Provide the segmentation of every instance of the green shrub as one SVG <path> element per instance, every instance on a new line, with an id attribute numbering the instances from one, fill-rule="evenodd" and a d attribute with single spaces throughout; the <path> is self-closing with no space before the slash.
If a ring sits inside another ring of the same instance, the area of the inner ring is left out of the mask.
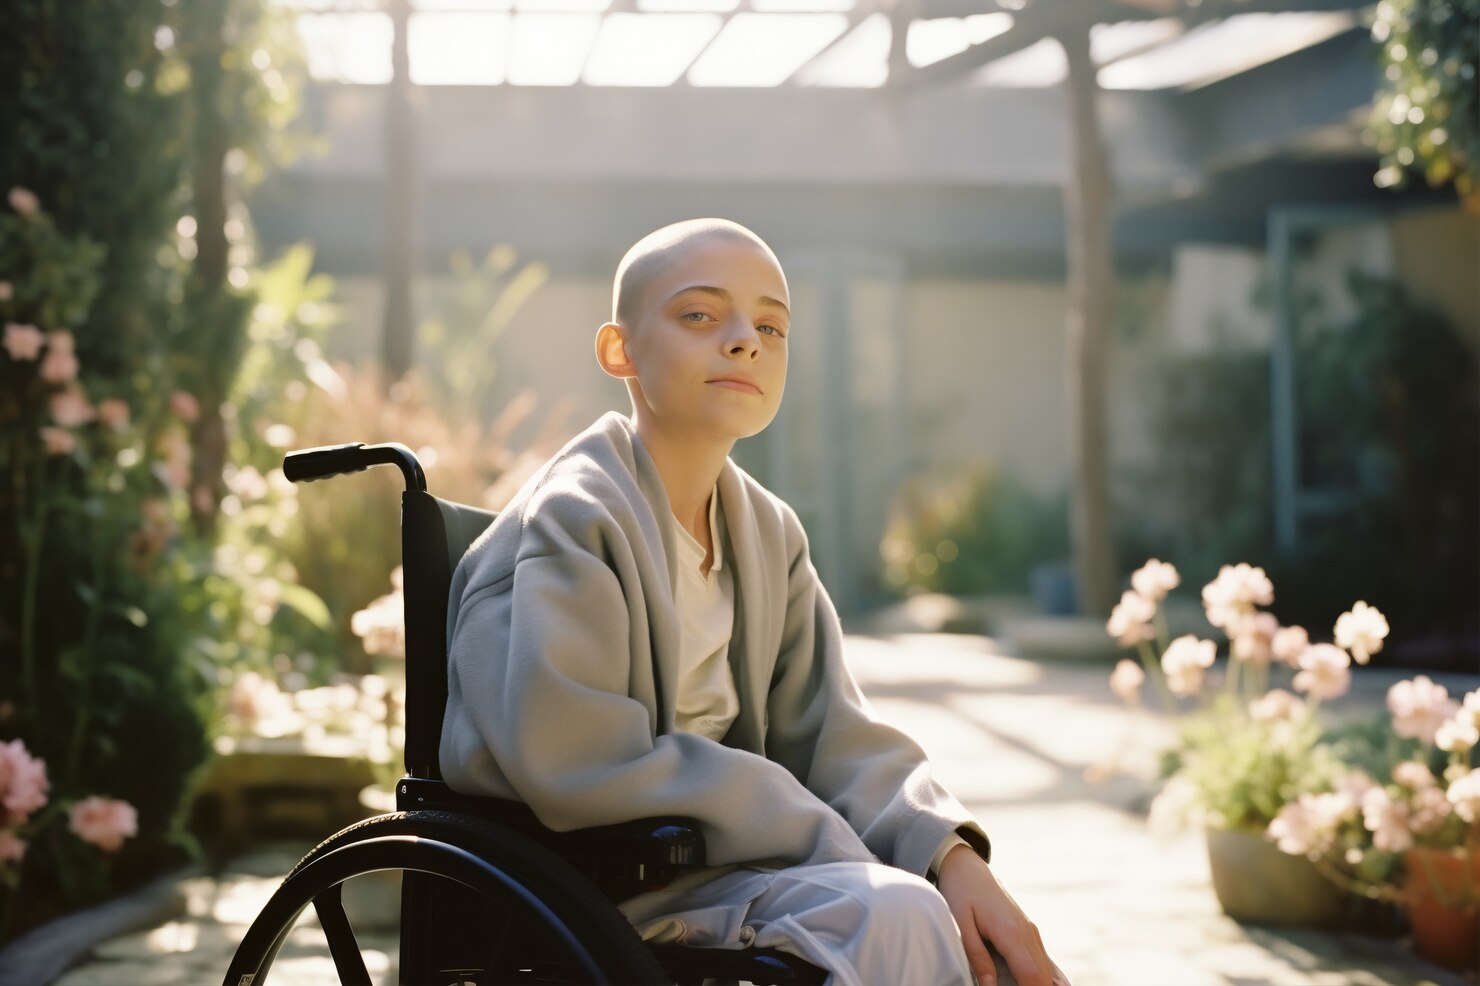
<path id="1" fill-rule="evenodd" d="M 961 595 L 1028 591 L 1030 572 L 1037 564 L 1064 559 L 1068 553 L 1067 504 L 1064 495 L 1042 496 L 1011 477 L 978 465 L 950 474 L 918 478 L 907 485 L 895 502 L 881 547 L 886 585 L 904 593 L 937 592 Z"/>

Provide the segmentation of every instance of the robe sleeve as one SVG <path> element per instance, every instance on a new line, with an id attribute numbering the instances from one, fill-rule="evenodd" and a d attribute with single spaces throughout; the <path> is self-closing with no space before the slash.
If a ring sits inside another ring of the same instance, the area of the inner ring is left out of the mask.
<path id="1" fill-rule="evenodd" d="M 689 816 L 701 823 L 709 864 L 780 859 L 790 864 L 872 859 L 854 830 L 783 767 L 763 757 L 687 733 L 655 735 L 648 708 L 628 694 L 634 626 L 644 634 L 640 588 L 629 594 L 608 546 L 621 536 L 619 526 L 599 517 L 551 517 L 553 510 L 542 513 L 522 535 L 512 575 L 465 593 L 450 643 L 450 663 L 467 710 L 454 746 L 464 751 L 485 746 L 517 795 L 549 828 L 567 830 L 660 815 Z M 460 790 L 455 763 L 443 763 L 449 783 Z"/>
<path id="2" fill-rule="evenodd" d="M 876 719 L 843 659 L 841 624 L 810 560 L 799 522 L 787 512 L 788 541 L 793 545 L 789 569 L 785 625 L 768 703 L 767 757 L 783 764 L 813 792 L 846 819 L 872 852 L 885 862 L 923 877 L 945 840 L 954 832 L 985 860 L 990 860 L 990 841 L 968 811 L 932 777 L 930 764 L 918 744 L 899 730 Z"/>

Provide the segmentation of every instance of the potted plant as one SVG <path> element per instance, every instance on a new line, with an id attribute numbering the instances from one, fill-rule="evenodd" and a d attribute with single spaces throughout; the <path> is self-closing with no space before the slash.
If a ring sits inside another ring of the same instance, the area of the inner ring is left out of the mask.
<path id="1" fill-rule="evenodd" d="M 1480 969 L 1480 770 L 1475 767 L 1475 749 L 1480 740 L 1480 688 L 1457 701 L 1442 686 L 1422 675 L 1394 684 L 1386 696 L 1390 717 L 1353 759 L 1330 793 L 1304 795 L 1284 806 L 1267 831 L 1285 852 L 1309 858 L 1333 883 L 1368 897 L 1396 902 L 1407 911 L 1417 953 L 1451 969 Z"/>
<path id="2" fill-rule="evenodd" d="M 1379 611 L 1360 602 L 1336 624 L 1336 643 L 1312 643 L 1304 627 L 1284 627 L 1263 607 L 1273 603 L 1273 586 L 1263 569 L 1245 564 L 1225 566 L 1201 594 L 1207 621 L 1228 637 L 1228 661 L 1221 685 L 1210 687 L 1206 678 L 1218 652 L 1217 642 L 1188 633 L 1171 639 L 1161 603 L 1181 581 L 1175 566 L 1152 558 L 1137 573 L 1107 623 L 1107 631 L 1124 646 L 1136 649 L 1140 661 L 1120 660 L 1111 677 L 1112 689 L 1127 702 L 1137 704 L 1148 680 L 1177 731 L 1178 741 L 1163 757 L 1162 772 L 1168 781 L 1151 806 L 1151 825 L 1161 832 L 1193 821 L 1205 829 L 1214 889 L 1225 914 L 1258 924 L 1327 925 L 1349 915 L 1353 901 L 1345 890 L 1325 880 L 1311 861 L 1282 855 L 1266 836 L 1272 824 L 1293 801 L 1333 790 L 1345 771 L 1337 752 L 1324 738 L 1317 714 L 1320 704 L 1349 690 L 1351 659 L 1363 663 L 1381 647 L 1388 628 Z M 1272 678 L 1290 687 L 1271 687 Z"/>

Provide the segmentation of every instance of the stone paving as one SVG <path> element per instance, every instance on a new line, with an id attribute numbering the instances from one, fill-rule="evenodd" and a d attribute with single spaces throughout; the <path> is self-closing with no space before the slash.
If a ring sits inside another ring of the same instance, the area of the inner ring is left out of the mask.
<path id="1" fill-rule="evenodd" d="M 940 778 L 973 810 L 994 839 L 994 870 L 1040 928 L 1052 956 L 1078 986 L 1296 986 L 1419 986 L 1480 986 L 1480 975 L 1467 979 L 1417 961 L 1399 940 L 1242 926 L 1219 913 L 1200 835 L 1153 838 L 1144 821 L 1155 750 L 1171 736 L 1167 724 L 1148 714 L 1132 714 L 1109 695 L 1104 664 L 1034 663 L 1010 656 L 987 637 L 963 635 L 901 634 L 849 637 L 849 657 L 878 713 L 913 734 L 932 756 Z M 269 846 L 232 861 L 217 875 L 184 881 L 184 912 L 161 926 L 106 941 L 57 981 L 58 986 L 163 986 L 220 983 L 231 952 L 246 925 L 307 845 Z M 286 944 L 271 977 L 280 986 L 337 982 L 315 921 L 308 916 Z M 360 892 L 368 967 L 377 983 L 394 982 L 393 887 Z M 1375 710 L 1396 674 L 1364 669 L 1344 705 L 1354 710 Z M 1085 771 L 1113 757 L 1128 769 L 1096 783 L 1085 779 Z M 1478 676 L 1448 676 L 1452 693 L 1480 685 Z"/>

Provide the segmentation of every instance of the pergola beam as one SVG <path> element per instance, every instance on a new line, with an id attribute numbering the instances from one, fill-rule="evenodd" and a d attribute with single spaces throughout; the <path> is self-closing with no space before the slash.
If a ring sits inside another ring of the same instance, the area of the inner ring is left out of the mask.
<path id="1" fill-rule="evenodd" d="M 1014 25 L 1005 32 L 939 61 L 890 76 L 890 86 L 912 88 L 947 82 L 1023 49 L 1047 37 L 1085 29 L 1092 24 L 1176 17 L 1189 27 L 1244 13 L 1327 12 L 1359 10 L 1369 5 L 1371 0 L 1165 0 L 1039 0 L 1014 13 Z M 1000 3 L 977 0 L 918 0 L 921 18 L 964 16 L 1003 9 Z"/>

